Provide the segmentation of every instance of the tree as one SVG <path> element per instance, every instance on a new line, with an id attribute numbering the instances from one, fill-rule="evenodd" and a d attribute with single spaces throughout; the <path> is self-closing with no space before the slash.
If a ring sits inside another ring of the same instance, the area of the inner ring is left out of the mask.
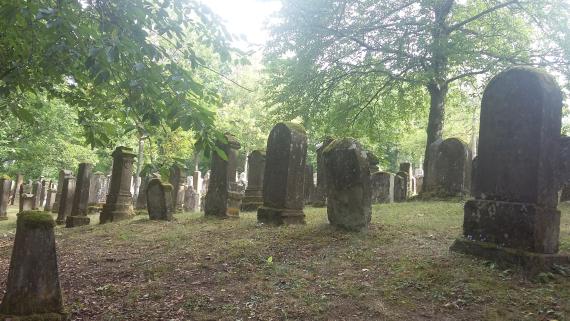
<path id="1" fill-rule="evenodd" d="M 552 32 L 567 38 L 567 24 L 562 21 L 570 10 L 566 1 L 480 0 L 409 0 L 405 1 L 385 0 L 285 0 L 280 15 L 280 21 L 273 29 L 273 39 L 268 48 L 267 57 L 272 75 L 269 85 L 269 103 L 294 114 L 327 115 L 342 115 L 339 119 L 328 119 L 336 126 L 352 127 L 361 117 L 380 116 L 374 120 L 387 124 L 388 129 L 392 123 L 398 124 L 410 117 L 409 112 L 418 111 L 425 106 L 418 96 L 425 95 L 429 96 L 429 115 L 426 129 L 427 135 L 424 155 L 424 170 L 428 160 L 427 147 L 442 136 L 447 98 L 451 84 L 472 85 L 508 66 L 532 66 L 553 68 L 562 74 L 568 74 L 569 65 L 560 45 L 554 39 L 544 36 Z M 558 23 L 543 22 L 556 19 Z"/>

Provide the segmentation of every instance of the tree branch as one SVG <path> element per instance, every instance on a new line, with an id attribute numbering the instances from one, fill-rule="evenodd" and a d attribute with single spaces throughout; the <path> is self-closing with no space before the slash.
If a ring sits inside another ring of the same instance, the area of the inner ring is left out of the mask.
<path id="1" fill-rule="evenodd" d="M 448 28 L 448 33 L 451 33 L 459 29 L 463 26 L 480 18 L 495 11 L 508 6 L 519 2 L 519 0 L 509 0 L 511 1 L 504 2 L 487 9 L 461 22 L 456 23 L 452 25 Z"/>

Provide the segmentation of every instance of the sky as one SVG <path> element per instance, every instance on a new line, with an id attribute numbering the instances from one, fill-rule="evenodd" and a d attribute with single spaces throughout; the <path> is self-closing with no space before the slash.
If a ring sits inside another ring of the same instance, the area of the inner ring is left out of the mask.
<path id="1" fill-rule="evenodd" d="M 268 38 L 269 34 L 265 27 L 272 14 L 276 13 L 281 7 L 280 1 L 276 0 L 202 0 L 202 2 L 208 6 L 219 16 L 229 32 L 235 35 L 244 35 L 248 42 L 239 41 L 233 43 L 240 49 L 248 51 L 253 50 L 258 51 L 264 44 Z"/>

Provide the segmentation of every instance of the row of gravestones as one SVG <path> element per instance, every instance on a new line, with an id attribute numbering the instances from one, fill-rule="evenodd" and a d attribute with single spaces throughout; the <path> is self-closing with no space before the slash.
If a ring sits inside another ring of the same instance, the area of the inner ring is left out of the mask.
<path id="1" fill-rule="evenodd" d="M 498 261 L 520 264 L 531 273 L 551 269 L 560 265 L 570 265 L 570 256 L 559 253 L 560 213 L 557 209 L 559 187 L 570 178 L 570 138 L 561 138 L 562 92 L 551 76 L 526 68 L 514 68 L 497 75 L 487 86 L 482 99 L 478 156 L 473 173 L 472 192 L 475 198 L 466 202 L 464 208 L 463 237 L 458 238 L 452 246 L 452 250 Z M 9 316 L 53 313 L 64 314 L 63 304 L 57 269 L 57 261 L 53 228 L 55 224 L 50 214 L 39 212 L 23 212 L 19 216 L 4 298 L 0 306 L 0 314 Z M 280 123 L 274 127 L 269 136 L 265 161 L 262 194 L 263 203 L 257 210 L 258 221 L 271 224 L 304 223 L 304 194 L 303 189 L 307 141 L 303 127 L 290 123 Z M 368 226 L 371 216 L 371 185 L 370 164 L 367 153 L 354 138 L 333 140 L 321 154 L 326 179 L 327 205 L 327 216 L 332 225 L 350 230 L 362 230 Z M 229 157 L 213 161 L 211 184 L 207 192 L 205 208 L 207 215 L 226 217 L 234 215 L 235 205 L 232 201 L 233 154 L 239 145 L 231 138 L 219 145 Z M 128 155 L 128 151 L 117 149 L 114 154 L 113 173 L 109 195 L 114 195 L 113 191 L 127 191 L 128 195 L 119 193 L 118 197 L 129 196 L 130 168 L 127 162 L 117 163 L 117 156 Z M 159 185 L 165 191 L 169 187 L 154 178 L 148 186 L 147 193 Z M 104 211 L 121 210 L 118 206 L 110 207 L 112 196 L 108 196 Z M 127 169 L 127 175 L 121 176 L 119 169 Z M 167 197 L 163 205 L 174 204 Z M 115 177 L 125 177 L 123 181 Z"/>

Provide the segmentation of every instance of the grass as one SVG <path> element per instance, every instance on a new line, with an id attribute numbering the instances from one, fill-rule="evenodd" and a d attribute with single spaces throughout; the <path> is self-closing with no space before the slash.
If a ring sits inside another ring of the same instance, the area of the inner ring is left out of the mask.
<path id="1" fill-rule="evenodd" d="M 92 225 L 72 229 L 56 228 L 61 283 L 73 318 L 85 320 L 421 320 L 567 320 L 570 315 L 570 277 L 547 274 L 528 280 L 515 268 L 504 270 L 487 261 L 449 252 L 449 246 L 461 232 L 463 203 L 457 202 L 410 202 L 404 204 L 374 205 L 372 223 L 368 232 L 355 234 L 338 231 L 328 225 L 325 209 L 306 208 L 307 224 L 302 226 L 270 227 L 257 224 L 255 213 L 242 213 L 239 220 L 210 220 L 197 213 L 177 214 L 175 222 L 155 222 L 140 214 L 130 221 L 96 226 L 97 217 L 92 217 Z M 0 222 L 0 277 L 5 281 L 15 226 L 14 213 L 10 212 L 10 220 Z M 563 251 L 570 252 L 570 206 L 562 203 L 561 246 Z"/>

